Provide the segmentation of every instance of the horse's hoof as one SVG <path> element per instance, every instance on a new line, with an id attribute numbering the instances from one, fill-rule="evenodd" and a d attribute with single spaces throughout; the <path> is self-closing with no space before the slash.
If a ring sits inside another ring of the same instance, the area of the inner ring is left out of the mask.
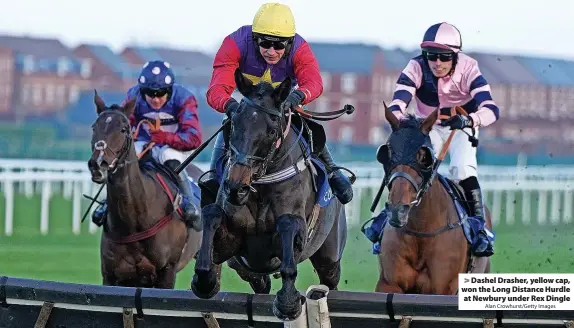
<path id="1" fill-rule="evenodd" d="M 196 273 L 193 277 L 191 284 L 191 289 L 194 294 L 198 297 L 204 299 L 210 299 L 218 293 L 220 289 L 220 284 L 219 280 L 215 279 L 211 281 L 203 274 L 198 274 Z"/>
<path id="2" fill-rule="evenodd" d="M 287 301 L 281 301 L 282 297 L 279 296 L 279 292 L 276 296 L 273 305 L 273 312 L 275 316 L 279 319 L 283 321 L 292 321 L 296 319 L 301 315 L 302 311 L 302 305 L 305 301 L 298 291 L 295 291 L 298 297 L 293 299 L 291 302 Z"/>

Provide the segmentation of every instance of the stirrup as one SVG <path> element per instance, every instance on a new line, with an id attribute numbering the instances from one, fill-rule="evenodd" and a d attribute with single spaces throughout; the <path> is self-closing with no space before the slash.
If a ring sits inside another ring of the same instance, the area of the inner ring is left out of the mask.
<path id="1" fill-rule="evenodd" d="M 352 175 L 348 177 L 347 177 L 350 181 L 351 185 L 352 183 L 353 185 L 356 180 L 356 174 L 349 169 L 341 166 L 333 166 L 332 168 L 332 172 L 329 176 L 330 179 L 334 173 L 335 172 L 338 170 L 344 170 L 350 173 Z"/>

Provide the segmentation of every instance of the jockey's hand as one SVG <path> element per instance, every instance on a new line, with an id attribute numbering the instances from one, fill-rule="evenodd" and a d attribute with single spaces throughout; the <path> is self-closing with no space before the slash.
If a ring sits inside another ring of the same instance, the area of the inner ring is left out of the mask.
<path id="1" fill-rule="evenodd" d="M 473 127 L 473 121 L 472 117 L 468 116 L 465 116 L 458 114 L 454 116 L 453 116 L 447 120 L 442 121 L 440 124 L 442 126 L 450 126 L 450 130 L 461 129 L 463 129 L 469 127 Z"/>
<path id="2" fill-rule="evenodd" d="M 240 105 L 234 98 L 231 98 L 227 103 L 225 106 L 225 112 L 229 119 L 230 118 L 237 112 L 237 111 Z"/>
<path id="3" fill-rule="evenodd" d="M 151 141 L 158 145 L 163 145 L 167 143 L 169 133 L 160 129 L 155 129 L 157 130 L 151 130 L 150 133 L 151 137 Z"/>
<path id="4" fill-rule="evenodd" d="M 289 109 L 294 110 L 296 110 L 298 106 L 300 106 L 302 102 L 305 98 L 305 94 L 302 91 L 298 90 L 294 90 L 293 93 L 292 91 L 283 103 L 282 102 L 281 109 L 284 113 L 285 112 L 289 111 Z"/>

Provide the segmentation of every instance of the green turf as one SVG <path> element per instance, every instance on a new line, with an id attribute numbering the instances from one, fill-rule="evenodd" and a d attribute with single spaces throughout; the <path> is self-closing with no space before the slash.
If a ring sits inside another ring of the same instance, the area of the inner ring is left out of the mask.
<path id="1" fill-rule="evenodd" d="M 69 282 L 101 284 L 99 270 L 99 232 L 91 236 L 87 231 L 87 221 L 82 226 L 82 232 L 78 237 L 71 233 L 71 203 L 60 196 L 54 196 L 51 201 L 49 235 L 41 236 L 39 230 L 39 218 L 40 196 L 29 197 L 17 196 L 15 207 L 14 236 L 4 237 L 4 197 L 0 197 L 0 275 Z M 563 273 L 574 272 L 574 251 L 570 241 L 574 236 L 574 225 L 556 225 L 539 226 L 534 222 L 530 225 L 523 225 L 517 216 L 513 227 L 503 223 L 494 227 L 497 234 L 496 250 L 497 254 L 491 258 L 493 272 L 535 273 Z M 377 258 L 370 251 L 371 245 L 356 227 L 349 231 L 349 235 L 343 261 L 341 285 L 341 290 L 372 291 L 378 276 Z M 235 291 L 250 291 L 249 286 L 238 278 L 232 270 L 225 267 L 222 279 L 222 290 Z M 297 288 L 302 289 L 318 281 L 309 263 L 299 266 Z M 192 261 L 185 270 L 179 273 L 176 288 L 188 290 L 194 265 Z M 363 203 L 363 217 L 368 218 L 368 199 Z M 273 280 L 273 291 L 277 290 L 280 280 Z M 517 202 L 523 201 L 519 196 Z"/>

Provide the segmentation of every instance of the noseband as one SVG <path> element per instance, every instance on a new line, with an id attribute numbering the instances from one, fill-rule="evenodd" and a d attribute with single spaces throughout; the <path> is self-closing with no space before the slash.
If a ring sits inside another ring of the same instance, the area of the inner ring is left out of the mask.
<path id="1" fill-rule="evenodd" d="M 103 157 L 106 152 L 110 152 L 113 158 L 114 158 L 110 164 L 108 170 L 113 169 L 110 173 L 112 174 L 116 173 L 118 169 L 132 162 L 126 160 L 129 153 L 129 149 L 132 147 L 133 141 L 129 124 L 126 128 L 126 132 L 121 133 L 125 136 L 121 149 L 117 152 L 110 148 L 105 140 L 99 140 L 94 143 L 94 150 L 92 156 L 97 152 L 99 152 L 96 162 L 99 168 L 103 161 Z M 110 112 L 121 115 L 129 122 L 129 119 L 124 113 L 110 109 L 109 109 L 101 113 Z M 112 118 L 109 115 L 108 118 Z"/>

